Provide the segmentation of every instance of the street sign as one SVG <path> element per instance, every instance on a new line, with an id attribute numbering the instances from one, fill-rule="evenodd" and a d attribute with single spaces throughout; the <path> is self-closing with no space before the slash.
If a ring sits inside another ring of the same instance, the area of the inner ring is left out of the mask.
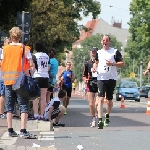
<path id="1" fill-rule="evenodd" d="M 21 11 L 23 12 L 17 12 L 17 23 L 18 27 L 22 30 L 23 33 L 22 38 L 22 42 L 25 41 L 29 41 L 30 39 L 30 17 L 31 19 L 30 14 L 31 13 L 27 12 Z"/>
<path id="2" fill-rule="evenodd" d="M 135 78 L 135 73 L 133 72 L 130 73 L 130 78 Z"/>
<path id="3" fill-rule="evenodd" d="M 23 12 L 17 12 L 17 24 L 18 26 L 22 26 L 23 21 L 24 21 L 24 25 L 25 27 L 29 27 L 30 25 L 30 17 L 31 19 L 30 14 L 29 12 L 25 12 L 21 11 Z M 23 18 L 22 19 L 23 16 L 24 14 L 24 20 L 22 20 Z"/>

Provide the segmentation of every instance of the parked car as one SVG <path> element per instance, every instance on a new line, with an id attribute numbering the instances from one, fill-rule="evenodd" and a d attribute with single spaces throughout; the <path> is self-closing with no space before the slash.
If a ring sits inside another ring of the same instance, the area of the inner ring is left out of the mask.
<path id="1" fill-rule="evenodd" d="M 117 88 L 116 91 L 116 99 L 117 101 L 121 101 L 122 96 L 125 98 L 123 99 L 130 100 L 134 100 L 140 102 L 140 93 L 136 82 L 128 81 L 122 81 L 124 82 L 120 82 L 119 86 L 115 87 Z"/>
<path id="2" fill-rule="evenodd" d="M 148 98 L 148 93 L 150 90 L 150 85 L 145 85 L 147 86 L 142 86 L 140 89 L 140 97 L 143 97 Z"/>

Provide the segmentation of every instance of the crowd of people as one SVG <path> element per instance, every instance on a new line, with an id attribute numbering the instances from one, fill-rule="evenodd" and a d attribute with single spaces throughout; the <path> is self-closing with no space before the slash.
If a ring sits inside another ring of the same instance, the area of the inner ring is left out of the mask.
<path id="1" fill-rule="evenodd" d="M 14 91 L 12 87 L 15 83 L 17 79 L 22 71 L 22 67 L 27 77 L 28 76 L 32 76 L 36 82 L 40 90 L 40 96 L 33 100 L 33 115 L 30 119 L 34 120 L 49 121 L 54 125 L 58 126 L 60 118 L 64 115 L 67 115 L 67 107 L 68 107 L 72 92 L 75 94 L 76 86 L 75 80 L 75 76 L 72 70 L 71 71 L 72 66 L 71 62 L 66 62 L 66 69 L 60 74 L 58 79 L 61 83 L 57 83 L 56 76 L 58 72 L 58 67 L 59 63 L 56 57 L 56 50 L 53 48 L 49 48 L 48 52 L 42 42 L 37 42 L 35 45 L 35 53 L 31 53 L 31 48 L 25 43 L 20 42 L 22 35 L 22 31 L 18 27 L 13 27 L 9 32 L 10 34 L 10 38 L 5 38 L 4 43 L 1 47 L 0 52 L 0 62 L 1 66 L 0 77 L 0 118 L 7 118 L 8 130 L 8 134 L 10 137 L 19 136 L 27 138 L 36 138 L 36 136 L 29 133 L 26 129 L 28 117 L 29 107 L 29 97 L 25 98 L 20 95 Z M 103 49 L 99 50 L 95 47 L 91 48 L 90 53 L 90 60 L 85 63 L 83 75 L 83 80 L 84 82 L 86 95 L 89 103 L 91 117 L 92 117 L 91 127 L 95 127 L 97 122 L 98 129 L 103 129 L 103 126 L 108 126 L 110 121 L 109 119 L 111 111 L 113 104 L 112 100 L 117 78 L 117 67 L 124 67 L 123 59 L 121 53 L 117 50 L 110 47 L 111 40 L 108 35 L 104 35 L 101 40 L 102 48 Z M 19 135 L 14 131 L 12 123 L 13 115 L 15 112 L 15 104 L 17 100 L 19 108 L 21 120 L 21 124 L 20 135 Z M 105 119 L 103 123 L 103 106 L 104 98 L 108 99 L 107 100 L 107 111 L 105 115 Z M 23 65 L 22 57 L 24 55 L 25 59 Z M 23 54 L 23 49 L 25 46 L 25 51 Z"/>
<path id="2" fill-rule="evenodd" d="M 60 88 L 56 80 L 56 76 L 58 72 L 58 67 L 59 63 L 55 56 L 56 56 L 56 52 L 55 48 L 49 48 L 47 52 L 45 45 L 41 42 L 37 42 L 35 45 L 35 53 L 31 53 L 34 51 L 29 47 L 27 41 L 21 42 L 22 32 L 18 27 L 14 27 L 9 31 L 10 37 L 4 39 L 4 44 L 1 45 L 0 52 L 0 62 L 1 66 L 0 75 L 0 118 L 7 118 L 8 132 L 8 136 L 13 137 L 19 136 L 27 138 L 31 139 L 38 138 L 34 135 L 33 135 L 26 130 L 27 123 L 29 110 L 29 102 L 30 100 L 28 96 L 24 97 L 19 93 L 18 93 L 13 89 L 13 85 L 16 83 L 22 72 L 27 76 L 32 77 L 35 81 L 37 85 L 38 89 L 40 89 L 40 97 L 36 96 L 36 99 L 32 100 L 33 106 L 33 115 L 29 118 L 33 120 L 38 120 L 45 121 L 47 120 L 51 122 L 55 125 L 58 125 L 60 119 L 63 114 L 67 115 L 66 109 L 68 105 L 71 96 L 72 88 L 72 83 L 74 80 L 74 75 L 71 69 L 71 62 L 66 62 L 66 70 L 63 71 L 59 77 L 61 84 Z M 19 108 L 21 121 L 21 127 L 19 135 L 14 131 L 12 123 L 13 115 L 16 113 L 15 106 L 17 102 Z M 63 101 L 63 106 L 61 105 L 61 101 Z"/>

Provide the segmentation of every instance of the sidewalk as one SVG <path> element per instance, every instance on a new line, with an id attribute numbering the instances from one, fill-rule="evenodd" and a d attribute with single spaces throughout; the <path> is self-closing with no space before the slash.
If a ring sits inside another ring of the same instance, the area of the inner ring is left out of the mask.
<path id="1" fill-rule="evenodd" d="M 38 139 L 23 139 L 19 137 L 8 137 L 7 134 L 7 120 L 5 119 L 0 119 L 0 150 L 58 150 L 54 147 L 56 146 L 50 144 L 51 140 L 53 143 L 54 139 L 54 132 L 50 132 L 50 126 L 49 122 L 42 121 L 38 121 L 32 120 L 28 121 L 27 126 L 27 131 L 29 131 L 32 133 L 37 135 L 38 137 Z M 18 134 L 20 130 L 20 124 L 21 124 L 19 119 L 13 119 L 13 128 Z M 33 143 L 37 144 L 35 145 L 40 145 L 40 147 L 32 147 Z M 45 145 L 47 146 L 42 146 Z M 51 145 L 48 145 L 49 144 Z"/>

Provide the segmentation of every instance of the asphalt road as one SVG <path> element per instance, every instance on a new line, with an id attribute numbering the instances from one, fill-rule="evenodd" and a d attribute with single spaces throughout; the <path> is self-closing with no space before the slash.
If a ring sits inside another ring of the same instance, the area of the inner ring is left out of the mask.
<path id="1" fill-rule="evenodd" d="M 86 100 L 76 99 L 78 98 L 74 98 L 70 101 L 70 105 L 68 108 L 68 114 L 62 118 L 62 123 L 66 123 L 66 127 L 60 128 L 55 133 L 55 147 L 59 150 L 77 150 L 77 145 L 82 145 L 85 150 L 150 150 L 150 141 L 149 143 L 150 135 L 150 115 L 145 114 L 147 107 L 147 99 L 141 97 L 141 102 L 129 101 L 125 101 L 125 108 L 120 108 L 121 103 L 114 100 L 114 106 L 112 112 L 110 116 L 110 120 L 111 122 L 109 127 L 106 127 L 102 130 L 96 128 L 89 128 L 91 119 L 89 112 L 88 103 Z M 105 105 L 104 106 L 104 112 L 105 110 Z"/>
<path id="2" fill-rule="evenodd" d="M 77 150 L 77 145 L 82 145 L 84 150 L 150 150 L 150 115 L 146 115 L 147 103 L 147 99 L 141 97 L 141 102 L 137 102 L 133 101 L 125 100 L 125 108 L 120 108 L 121 103 L 114 100 L 114 104 L 110 118 L 110 122 L 111 120 L 110 126 L 103 129 L 97 129 L 97 127 L 93 128 L 90 127 L 91 118 L 89 112 L 89 108 L 87 100 L 80 97 L 71 97 L 70 104 L 67 110 L 68 114 L 63 116 L 61 122 L 67 125 L 64 127 L 55 128 L 54 133 L 51 133 L 47 130 L 43 132 L 41 131 L 37 131 L 35 122 L 29 122 L 31 127 L 33 124 L 35 127 L 32 127 L 32 132 L 42 137 L 35 140 L 27 140 L 19 138 L 13 141 L 9 139 L 8 143 L 5 139 L 0 139 L 0 149 L 4 142 L 6 146 L 8 144 L 9 146 L 11 141 L 14 146 L 27 146 L 32 147 L 34 142 L 42 147 L 54 147 L 58 150 Z M 6 120 L 0 120 L 1 123 L 0 128 L 0 136 L 3 137 L 7 130 Z M 43 129 L 50 124 L 47 123 L 42 123 Z M 104 105 L 104 113 L 106 110 L 106 105 Z M 34 129 L 35 128 L 35 132 Z"/>

